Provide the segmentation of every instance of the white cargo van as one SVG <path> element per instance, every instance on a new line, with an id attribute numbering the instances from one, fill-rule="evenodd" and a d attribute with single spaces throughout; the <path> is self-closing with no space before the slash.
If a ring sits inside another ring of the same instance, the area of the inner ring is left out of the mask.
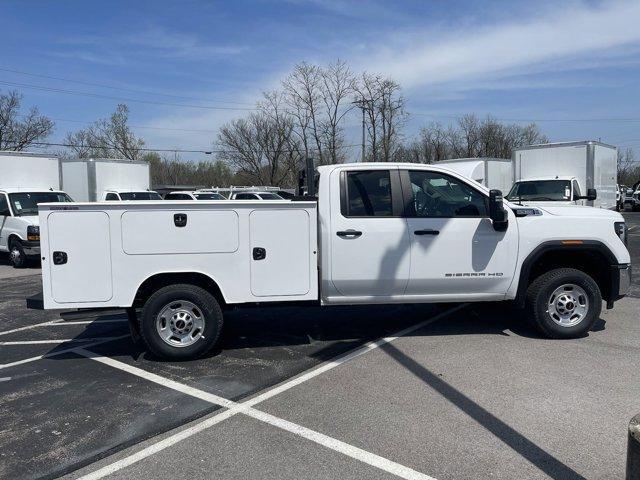
<path id="1" fill-rule="evenodd" d="M 61 160 L 62 188 L 72 196 L 78 202 L 114 201 L 125 200 L 159 200 L 162 198 L 155 192 L 150 190 L 150 174 L 148 162 L 123 159 L 89 158 Z"/>
<path id="2" fill-rule="evenodd" d="M 470 158 L 448 159 L 437 163 L 460 174 L 472 179 L 490 189 L 498 189 L 504 192 L 508 192 L 511 188 L 513 184 L 513 163 L 512 159 L 481 157 L 477 158 Z"/>
<path id="3" fill-rule="evenodd" d="M 516 149 L 513 154 L 514 170 L 514 184 L 506 198 L 511 201 L 526 204 L 542 205 L 547 204 L 568 204 L 585 205 L 609 209 L 616 209 L 617 159 L 617 148 L 600 142 L 592 141 L 543 144 Z"/>
<path id="4" fill-rule="evenodd" d="M 70 202 L 71 200 L 64 192 L 60 191 L 60 169 L 58 157 L 46 154 L 19 152 L 0 152 L 0 252 L 9 252 L 9 260 L 16 269 L 25 266 L 30 258 L 38 257 L 40 253 L 38 213 L 37 204 L 45 202 Z"/>
<path id="5" fill-rule="evenodd" d="M 630 256 L 626 246 L 626 225 L 618 212 L 582 207 L 557 205 L 535 208 L 503 203 L 501 194 L 443 167 L 415 164 L 364 163 L 319 166 L 319 194 L 308 201 L 187 201 L 84 203 L 65 209 L 56 204 L 41 205 L 40 216 L 43 251 L 43 308 L 127 308 L 131 324 L 154 354 L 167 358 L 186 359 L 206 354 L 216 343 L 223 324 L 223 311 L 237 305 L 283 303 L 334 305 L 433 302 L 469 302 L 514 300 L 516 305 L 527 306 L 527 313 L 545 335 L 556 338 L 572 338 L 586 334 L 599 316 L 603 299 L 609 308 L 628 291 L 630 283 Z"/>

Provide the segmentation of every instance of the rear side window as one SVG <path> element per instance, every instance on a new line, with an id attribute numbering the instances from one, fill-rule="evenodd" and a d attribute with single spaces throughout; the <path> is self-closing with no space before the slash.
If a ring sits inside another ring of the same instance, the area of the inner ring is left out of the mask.
<path id="1" fill-rule="evenodd" d="M 346 197 L 343 202 L 346 200 L 346 209 L 343 207 L 343 213 L 348 217 L 393 216 L 393 211 L 390 172 L 387 170 L 377 170 L 373 171 L 354 171 L 346 173 Z"/>
<path id="2" fill-rule="evenodd" d="M 110 201 L 118 201 L 119 199 L 117 195 L 118 194 L 112 193 L 108 193 L 105 198 L 105 200 Z"/>

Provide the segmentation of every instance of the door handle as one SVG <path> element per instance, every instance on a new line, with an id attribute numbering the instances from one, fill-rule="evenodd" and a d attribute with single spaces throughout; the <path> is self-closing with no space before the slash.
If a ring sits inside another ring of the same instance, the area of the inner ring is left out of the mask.
<path id="1" fill-rule="evenodd" d="M 345 238 L 353 237 L 351 238 L 354 238 L 361 237 L 362 233 L 361 231 L 351 230 L 347 230 L 345 231 L 339 231 L 335 233 L 340 237 Z"/>
<path id="2" fill-rule="evenodd" d="M 428 229 L 424 229 L 422 230 L 418 230 L 414 231 L 414 234 L 417 235 L 439 235 L 440 232 L 438 230 Z"/>

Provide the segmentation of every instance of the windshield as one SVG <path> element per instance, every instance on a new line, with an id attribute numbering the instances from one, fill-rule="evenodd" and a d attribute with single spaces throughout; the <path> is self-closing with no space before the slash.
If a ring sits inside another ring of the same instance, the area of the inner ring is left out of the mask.
<path id="1" fill-rule="evenodd" d="M 197 200 L 224 200 L 225 198 L 221 195 L 217 193 L 197 193 L 195 194 L 194 194 Z"/>
<path id="2" fill-rule="evenodd" d="M 38 209 L 37 205 L 41 203 L 49 203 L 72 202 L 71 198 L 65 193 L 47 192 L 21 192 L 19 193 L 13 193 L 9 194 L 9 199 L 13 212 L 15 216 L 23 216 L 38 215 Z"/>
<path id="3" fill-rule="evenodd" d="M 272 193 L 262 193 L 258 194 L 261 199 L 266 200 L 283 200 L 283 198 L 276 194 Z"/>
<path id="4" fill-rule="evenodd" d="M 128 192 L 120 193 L 121 200 L 163 200 L 158 193 L 154 192 L 150 192 L 147 191 L 143 192 Z"/>
<path id="5" fill-rule="evenodd" d="M 507 196 L 507 200 L 512 201 L 557 201 L 570 200 L 571 192 L 570 181 L 566 180 L 538 180 L 536 181 L 530 181 L 516 182 Z"/>

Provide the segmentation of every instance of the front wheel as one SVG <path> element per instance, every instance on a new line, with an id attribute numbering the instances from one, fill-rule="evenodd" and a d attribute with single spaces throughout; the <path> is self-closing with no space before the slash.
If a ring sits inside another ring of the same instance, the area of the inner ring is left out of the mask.
<path id="1" fill-rule="evenodd" d="M 12 239 L 9 246 L 9 255 L 11 264 L 15 268 L 24 268 L 27 263 L 27 258 L 23 248 L 20 242 L 16 239 Z"/>
<path id="2" fill-rule="evenodd" d="M 560 268 L 546 273 L 537 278 L 529 287 L 527 293 L 527 310 L 533 322 L 541 331 L 544 335 L 550 338 L 576 338 L 584 336 L 588 332 L 599 317 L 602 306 L 601 293 L 597 284 L 590 276 L 580 270 L 569 268 Z"/>
<path id="3" fill-rule="evenodd" d="M 223 315 L 219 304 L 215 297 L 205 290 L 197 286 L 186 284 L 178 284 L 164 287 L 155 292 L 145 303 L 139 318 L 140 334 L 148 349 L 155 355 L 162 358 L 173 360 L 189 360 L 203 356 L 213 348 L 219 337 L 223 322 Z"/>

